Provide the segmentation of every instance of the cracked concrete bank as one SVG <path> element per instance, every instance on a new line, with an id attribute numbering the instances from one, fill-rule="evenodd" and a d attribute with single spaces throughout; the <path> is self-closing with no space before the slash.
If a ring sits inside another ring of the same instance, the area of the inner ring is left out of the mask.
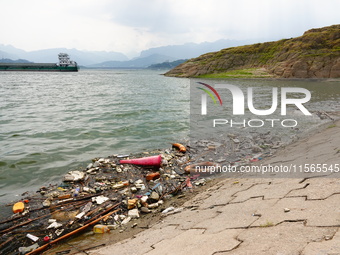
<path id="1" fill-rule="evenodd" d="M 186 202 L 182 212 L 164 217 L 160 222 L 156 223 L 148 229 L 126 240 L 94 250 L 89 250 L 85 253 L 93 255 L 118 254 L 136 255 L 143 254 L 149 255 L 157 254 L 200 254 L 204 255 L 217 254 L 233 255 L 238 254 L 266 254 L 313 255 L 340 254 L 340 184 L 339 173 L 329 171 L 320 173 L 305 173 L 298 176 L 279 176 L 287 178 L 278 178 L 274 174 L 267 178 L 231 178 L 223 179 L 213 187 L 199 194 L 191 200 Z M 261 163 L 266 164 L 327 164 L 328 167 L 340 163 L 340 120 L 320 132 L 287 147 L 273 157 Z"/>

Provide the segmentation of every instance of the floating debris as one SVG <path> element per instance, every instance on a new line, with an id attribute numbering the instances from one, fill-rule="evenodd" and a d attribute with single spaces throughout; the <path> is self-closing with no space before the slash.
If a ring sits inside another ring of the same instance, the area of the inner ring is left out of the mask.
<path id="1" fill-rule="evenodd" d="M 106 233 L 111 230 L 124 231 L 127 226 L 135 228 L 138 224 L 138 219 L 149 213 L 160 213 L 164 216 L 182 211 L 184 209 L 170 206 L 165 207 L 164 201 L 168 200 L 177 195 L 181 195 L 186 189 L 191 191 L 196 187 L 205 185 L 208 180 L 206 176 L 216 174 L 209 171 L 211 166 L 219 166 L 221 161 L 234 166 L 251 163 L 254 159 L 259 160 L 271 154 L 270 149 L 274 144 L 264 148 L 260 144 L 254 145 L 257 138 L 264 142 L 270 138 L 268 135 L 252 139 L 250 144 L 249 140 L 230 135 L 229 142 L 197 141 L 191 146 L 174 143 L 171 148 L 133 155 L 114 155 L 103 158 L 95 158 L 84 170 L 69 171 L 63 178 L 62 183 L 40 188 L 36 194 L 23 198 L 18 202 L 12 204 L 14 213 L 11 217 L 0 222 L 0 254 L 16 254 L 21 253 L 38 254 L 48 249 L 53 245 L 66 238 L 74 236 L 90 228 L 95 233 Z M 235 151 L 235 143 L 241 148 L 248 148 L 239 153 Z M 215 151 L 219 148 L 220 155 Z M 209 169 L 204 172 L 197 170 Z M 275 141 L 276 146 L 281 141 Z"/>
<path id="2" fill-rule="evenodd" d="M 110 228 L 106 225 L 98 224 L 99 225 L 95 225 L 93 228 L 93 232 L 96 233 L 105 233 L 110 232 Z"/>
<path id="3" fill-rule="evenodd" d="M 174 145 L 172 146 L 178 149 L 180 153 L 181 152 L 186 152 L 186 147 L 183 145 L 179 143 L 175 143 L 171 145 Z"/>
<path id="4" fill-rule="evenodd" d="M 70 182 L 75 181 L 79 181 L 84 180 L 85 176 L 86 176 L 84 172 L 78 171 L 70 171 L 69 173 L 64 176 L 64 181 L 68 182 L 68 181 Z"/>
<path id="5" fill-rule="evenodd" d="M 25 206 L 23 202 L 18 202 L 14 204 L 12 209 L 14 214 L 19 213 L 20 213 L 24 211 Z"/>

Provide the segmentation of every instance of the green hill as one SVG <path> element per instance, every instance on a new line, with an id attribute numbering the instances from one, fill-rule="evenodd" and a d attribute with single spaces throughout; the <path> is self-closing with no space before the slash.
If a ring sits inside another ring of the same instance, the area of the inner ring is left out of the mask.
<path id="1" fill-rule="evenodd" d="M 151 65 L 148 67 L 146 68 L 151 69 L 168 69 L 173 68 L 182 63 L 186 61 L 188 59 L 179 59 L 181 60 L 177 60 L 170 62 L 168 61 L 156 64 Z"/>
<path id="2" fill-rule="evenodd" d="M 235 77 L 239 78 L 250 77 L 306 78 L 340 78 L 340 24 L 327 27 L 308 30 L 300 37 L 276 41 L 223 49 L 217 52 L 208 53 L 189 60 L 179 65 L 165 74 L 166 76 L 181 77 L 224 78 Z"/>

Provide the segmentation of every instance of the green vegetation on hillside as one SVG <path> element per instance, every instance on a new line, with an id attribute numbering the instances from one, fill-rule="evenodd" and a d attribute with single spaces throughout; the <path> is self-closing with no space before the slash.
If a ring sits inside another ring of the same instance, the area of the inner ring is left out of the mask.
<path id="1" fill-rule="evenodd" d="M 272 75 L 268 74 L 268 72 L 264 69 L 251 68 L 247 69 L 243 69 L 233 70 L 227 72 L 213 73 L 209 74 L 205 74 L 198 76 L 201 78 L 212 78 L 216 79 L 231 78 L 264 78 L 273 77 Z"/>
<path id="2" fill-rule="evenodd" d="M 173 62 L 167 61 L 162 63 L 154 64 L 149 66 L 148 69 L 166 69 L 173 68 L 179 65 L 180 64 L 181 64 L 188 60 L 186 59 L 179 59 L 181 60 L 171 61 Z"/>
<path id="3" fill-rule="evenodd" d="M 200 56 L 189 60 L 166 73 L 167 76 L 184 77 L 210 77 L 214 78 L 243 77 L 278 77 L 317 78 L 340 77 L 340 24 L 328 27 L 309 30 L 299 37 L 271 42 L 260 43 L 224 49 L 217 52 L 209 53 Z M 263 70 L 262 74 L 253 70 Z"/>

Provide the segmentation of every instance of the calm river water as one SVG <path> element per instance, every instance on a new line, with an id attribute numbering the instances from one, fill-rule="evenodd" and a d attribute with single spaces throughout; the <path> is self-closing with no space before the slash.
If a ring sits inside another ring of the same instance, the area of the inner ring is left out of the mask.
<path id="1" fill-rule="evenodd" d="M 190 96 L 190 81 L 186 79 L 170 78 L 159 75 L 165 71 L 138 70 L 81 70 L 77 73 L 0 72 L 0 202 L 15 200 L 17 195 L 28 190 L 35 190 L 42 185 L 61 181 L 61 176 L 68 171 L 87 165 L 92 158 L 117 154 L 126 154 L 159 148 L 169 148 L 173 142 L 186 140 L 189 132 Z M 288 81 L 235 80 L 227 82 L 242 86 L 264 87 L 273 86 L 295 86 L 308 88 L 312 93 L 312 98 L 308 110 L 339 111 L 340 81 L 326 82 Z"/>
<path id="2" fill-rule="evenodd" d="M 168 78 L 161 75 L 159 71 L 137 70 L 81 70 L 77 73 L 0 72 L 0 200 L 15 199 L 15 195 L 19 194 L 27 190 L 32 190 L 44 184 L 61 180 L 61 176 L 68 170 L 72 170 L 81 166 L 85 166 L 95 157 L 106 156 L 114 154 L 125 154 L 158 148 L 170 147 L 172 142 L 184 139 L 188 132 L 189 100 L 189 80 L 185 79 Z"/>

